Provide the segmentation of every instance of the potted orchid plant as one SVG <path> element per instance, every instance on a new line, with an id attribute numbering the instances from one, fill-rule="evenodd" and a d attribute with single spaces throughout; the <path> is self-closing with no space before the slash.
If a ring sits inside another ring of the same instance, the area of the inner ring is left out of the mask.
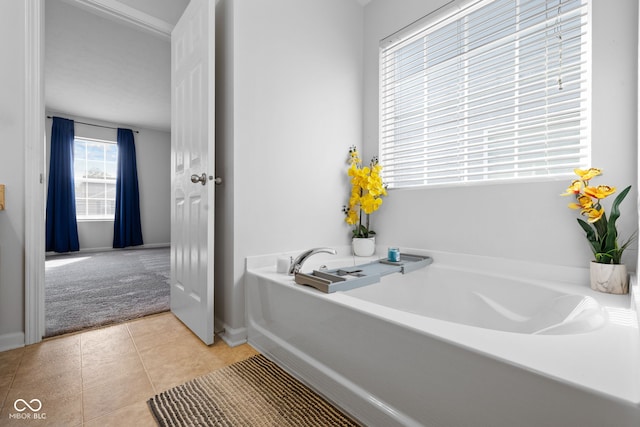
<path id="1" fill-rule="evenodd" d="M 576 201 L 569 204 L 570 208 L 578 210 L 585 219 L 580 218 L 576 219 L 584 231 L 595 259 L 591 264 L 591 289 L 612 293 L 628 293 L 628 278 L 625 265 L 621 261 L 623 252 L 634 240 L 637 235 L 636 231 L 625 241 L 621 245 L 618 241 L 619 236 L 616 223 L 620 215 L 619 206 L 630 191 L 631 186 L 627 187 L 616 196 L 612 203 L 609 215 L 606 214 L 602 201 L 616 192 L 616 188 L 605 185 L 592 186 L 589 182 L 595 177 L 601 175 L 602 171 L 596 168 L 591 168 L 587 170 L 575 169 L 578 179 L 573 180 L 563 196 L 574 196 Z"/>
<path id="2" fill-rule="evenodd" d="M 383 201 L 382 197 L 388 195 L 380 173 L 383 167 L 379 164 L 377 157 L 373 157 L 369 166 L 363 166 L 357 150 L 355 146 L 351 146 L 349 150 L 349 165 L 348 174 L 351 184 L 351 190 L 348 204 L 343 207 L 346 222 L 353 227 L 352 232 L 354 254 L 361 256 L 371 256 L 375 251 L 375 233 L 370 226 L 370 215 L 381 207 Z"/>

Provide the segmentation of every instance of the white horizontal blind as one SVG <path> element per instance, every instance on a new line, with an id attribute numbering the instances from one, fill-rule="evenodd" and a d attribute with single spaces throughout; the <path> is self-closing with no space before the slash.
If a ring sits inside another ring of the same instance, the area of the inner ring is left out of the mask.
<path id="1" fill-rule="evenodd" d="M 391 188 L 549 176 L 571 173 L 574 168 L 587 166 L 590 154 L 588 121 L 589 33 L 587 0 L 510 0 L 476 1 L 457 8 L 453 14 L 418 24 L 419 30 L 398 39 L 386 40 L 381 43 L 380 117 L 380 156 L 385 181 Z"/>

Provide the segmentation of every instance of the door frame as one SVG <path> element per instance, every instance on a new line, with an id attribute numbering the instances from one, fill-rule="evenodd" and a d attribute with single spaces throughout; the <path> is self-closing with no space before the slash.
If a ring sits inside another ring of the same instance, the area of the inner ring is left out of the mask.
<path id="1" fill-rule="evenodd" d="M 25 345 L 41 342 L 45 332 L 44 313 L 44 232 L 45 228 L 44 207 L 44 166 L 45 132 L 44 117 L 45 113 L 44 88 L 44 0 L 25 0 L 25 85 L 24 132 L 25 180 L 24 283 L 25 314 L 24 319 L 24 337 Z"/>

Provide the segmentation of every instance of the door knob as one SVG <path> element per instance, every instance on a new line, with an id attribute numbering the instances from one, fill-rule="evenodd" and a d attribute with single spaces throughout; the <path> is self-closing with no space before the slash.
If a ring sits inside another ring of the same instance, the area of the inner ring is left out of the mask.
<path id="1" fill-rule="evenodd" d="M 191 179 L 192 183 L 196 183 L 200 182 L 203 185 L 205 185 L 207 181 L 207 175 L 204 173 L 202 173 L 202 175 L 193 174 L 191 177 Z"/>

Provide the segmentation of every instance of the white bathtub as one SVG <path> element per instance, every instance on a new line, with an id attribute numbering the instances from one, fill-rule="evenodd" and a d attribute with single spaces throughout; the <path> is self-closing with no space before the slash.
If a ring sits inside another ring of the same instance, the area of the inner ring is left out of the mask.
<path id="1" fill-rule="evenodd" d="M 246 289 L 248 342 L 368 426 L 388 426 L 392 425 L 524 427 L 554 426 L 640 426 L 640 334 L 632 297 L 598 294 L 580 283 L 588 283 L 586 270 L 534 265 L 493 259 L 402 249 L 402 252 L 434 256 L 434 263 L 419 271 L 385 276 L 380 282 L 350 291 L 327 294 L 294 283 L 291 277 L 275 272 L 275 256 L 252 257 L 247 260 Z M 305 264 L 303 272 L 325 263 L 331 268 L 360 264 L 368 260 L 316 255 Z"/>

